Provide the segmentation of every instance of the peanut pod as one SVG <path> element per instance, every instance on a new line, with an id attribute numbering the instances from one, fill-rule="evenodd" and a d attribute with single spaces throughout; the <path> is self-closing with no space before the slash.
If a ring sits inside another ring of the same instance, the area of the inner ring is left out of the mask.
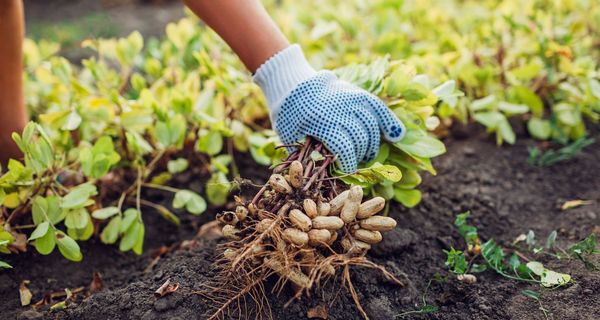
<path id="1" fill-rule="evenodd" d="M 309 240 L 308 234 L 307 233 L 295 228 L 288 228 L 283 231 L 283 238 L 287 241 L 295 245 L 299 246 L 303 246 L 307 244 Z"/>
<path id="2" fill-rule="evenodd" d="M 246 207 L 242 206 L 237 206 L 236 209 L 235 213 L 239 221 L 241 221 L 245 220 L 248 214 L 248 210 Z"/>
<path id="3" fill-rule="evenodd" d="M 237 251 L 233 249 L 229 248 L 223 252 L 223 256 L 227 259 L 230 260 L 234 260 L 237 256 Z"/>
<path id="4" fill-rule="evenodd" d="M 315 247 L 320 246 L 324 245 L 322 244 L 327 244 L 331 237 L 331 232 L 326 229 L 313 229 L 308 232 L 309 242 L 310 245 Z"/>
<path id="5" fill-rule="evenodd" d="M 306 198 L 303 202 L 303 207 L 307 216 L 312 219 L 319 215 L 316 204 L 313 200 Z"/>
<path id="6" fill-rule="evenodd" d="M 376 197 L 362 203 L 359 207 L 359 209 L 356 217 L 359 219 L 365 219 L 369 217 L 374 215 L 383 209 L 385 205 L 385 199 L 382 197 Z"/>
<path id="7" fill-rule="evenodd" d="M 382 234 L 378 231 L 372 231 L 363 229 L 359 229 L 354 232 L 354 237 L 359 240 L 369 244 L 374 244 L 379 242 L 382 241 Z"/>
<path id="8" fill-rule="evenodd" d="M 360 227 L 367 230 L 376 231 L 388 231 L 393 229 L 396 225 L 396 221 L 390 217 L 378 216 L 372 216 L 368 218 L 360 221 Z"/>
<path id="9" fill-rule="evenodd" d="M 353 222 L 356 217 L 359 209 L 360 203 L 358 202 L 352 202 L 348 199 L 344 206 L 343 207 L 340 214 L 340 218 L 346 223 Z"/>
<path id="10" fill-rule="evenodd" d="M 309 231 L 312 227 L 312 222 L 310 218 L 305 214 L 301 211 L 297 209 L 292 209 L 289 214 L 289 218 L 292 224 L 299 229 L 303 231 Z"/>
<path id="11" fill-rule="evenodd" d="M 312 222 L 313 228 L 320 229 L 336 230 L 342 228 L 344 225 L 344 221 L 338 217 L 334 216 L 319 216 L 313 219 L 312 218 Z"/>
<path id="12" fill-rule="evenodd" d="M 271 225 L 274 221 L 274 220 L 269 218 L 265 218 L 257 223 L 255 229 L 260 233 L 262 233 L 266 231 Z"/>
<path id="13" fill-rule="evenodd" d="M 249 212 L 252 216 L 256 216 L 258 212 L 258 209 L 254 203 L 250 203 L 248 206 L 248 210 Z"/>
<path id="14" fill-rule="evenodd" d="M 329 215 L 331 210 L 331 206 L 330 203 L 324 202 L 320 202 L 318 206 L 318 215 L 323 216 L 327 216 Z"/>
<path id="15" fill-rule="evenodd" d="M 303 167 L 301 163 L 301 162 L 296 160 L 292 162 L 289 168 L 289 180 L 291 185 L 295 188 L 299 188 L 302 186 L 303 178 Z"/>
<path id="16" fill-rule="evenodd" d="M 241 231 L 232 225 L 224 225 L 222 229 L 223 236 L 229 239 L 235 240 L 239 240 L 240 238 L 238 234 Z"/>
<path id="17" fill-rule="evenodd" d="M 370 244 L 364 242 L 359 240 L 350 241 L 350 239 L 346 238 L 345 238 L 341 240 L 341 242 L 342 248 L 347 252 L 358 252 L 370 249 L 371 248 Z"/>
<path id="18" fill-rule="evenodd" d="M 341 193 L 335 197 L 335 198 L 330 201 L 330 215 L 338 215 L 341 210 L 350 192 L 351 191 L 347 190 Z"/>
<path id="19" fill-rule="evenodd" d="M 348 197 L 348 201 L 353 202 L 358 202 L 360 205 L 360 203 L 362 200 L 363 195 L 363 191 L 361 187 L 359 186 L 353 186 L 349 191 Z"/>
<path id="20" fill-rule="evenodd" d="M 279 261 L 273 258 L 271 259 L 265 259 L 264 264 L 270 268 L 281 276 L 286 278 L 296 285 L 302 288 L 307 288 L 310 284 L 310 279 L 301 271 L 297 268 L 289 266 L 285 266 Z"/>
<path id="21" fill-rule="evenodd" d="M 231 225 L 236 225 L 239 221 L 238 217 L 237 216 L 234 212 L 228 211 L 224 211 L 226 212 L 221 212 L 217 213 L 216 218 L 218 221 L 224 224 Z"/>
<path id="22" fill-rule="evenodd" d="M 272 174 L 269 180 L 269 185 L 277 192 L 286 194 L 292 192 L 292 189 L 283 176 L 279 174 Z"/>

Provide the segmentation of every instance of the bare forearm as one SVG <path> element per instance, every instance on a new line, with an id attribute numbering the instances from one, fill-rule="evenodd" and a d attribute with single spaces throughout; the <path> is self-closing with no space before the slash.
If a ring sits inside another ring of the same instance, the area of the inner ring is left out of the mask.
<path id="1" fill-rule="evenodd" d="M 236 53 L 251 72 L 255 72 L 258 67 L 269 58 L 289 45 L 288 41 L 270 17 L 259 0 L 185 0 L 186 5 L 208 25 L 220 35 Z"/>
<path id="2" fill-rule="evenodd" d="M 0 151 L 0 162 L 9 157 L 14 157 L 18 155 L 16 148 L 10 137 L 12 131 L 21 131 L 27 120 L 23 99 L 22 74 L 22 44 L 24 33 L 23 10 L 22 0 L 2 0 L 0 4 L 0 106 L 0 145 L 4 149 Z"/>

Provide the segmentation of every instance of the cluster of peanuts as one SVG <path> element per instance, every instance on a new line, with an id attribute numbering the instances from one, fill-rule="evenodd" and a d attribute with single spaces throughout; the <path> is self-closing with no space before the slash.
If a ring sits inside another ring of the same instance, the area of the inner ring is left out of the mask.
<path id="1" fill-rule="evenodd" d="M 385 199 L 381 197 L 376 197 L 363 202 L 363 189 L 359 186 L 354 186 L 340 193 L 328 202 L 320 197 L 309 197 L 310 192 L 303 192 L 303 165 L 298 161 L 294 161 L 289 165 L 288 175 L 272 174 L 268 182 L 270 190 L 265 191 L 262 198 L 270 198 L 277 196 L 294 195 L 292 203 L 285 212 L 280 212 L 285 215 L 282 234 L 283 239 L 289 244 L 300 248 L 332 246 L 340 236 L 339 243 L 344 252 L 363 252 L 370 249 L 372 245 L 382 241 L 382 232 L 392 230 L 396 225 L 396 221 L 389 217 L 377 215 L 385 206 Z M 260 214 L 260 204 L 251 203 L 246 206 L 241 205 L 236 208 L 235 212 L 224 212 L 217 215 L 217 219 L 225 224 L 222 230 L 225 237 L 234 240 L 239 240 L 243 222 L 247 220 L 257 220 L 254 228 L 257 233 L 265 232 L 274 222 L 273 215 L 267 216 Z"/>

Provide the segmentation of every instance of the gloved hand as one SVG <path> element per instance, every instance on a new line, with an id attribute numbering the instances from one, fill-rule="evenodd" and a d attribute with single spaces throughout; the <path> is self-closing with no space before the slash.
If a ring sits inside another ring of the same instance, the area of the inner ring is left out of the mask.
<path id="1" fill-rule="evenodd" d="M 278 53 L 263 64 L 256 72 L 254 79 L 266 95 L 274 127 L 284 144 L 290 144 L 298 141 L 307 136 L 311 136 L 321 141 L 328 150 L 337 155 L 339 169 L 347 173 L 355 172 L 359 161 L 369 161 L 377 155 L 380 143 L 380 132 L 383 132 L 384 138 L 393 143 L 402 139 L 406 130 L 403 124 L 379 98 L 349 83 L 340 80 L 330 71 L 314 71 L 305 59 L 299 45 L 293 45 Z"/>

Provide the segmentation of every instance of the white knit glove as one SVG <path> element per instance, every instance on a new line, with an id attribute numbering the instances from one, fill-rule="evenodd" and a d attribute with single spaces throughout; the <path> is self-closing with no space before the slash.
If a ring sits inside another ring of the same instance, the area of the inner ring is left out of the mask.
<path id="1" fill-rule="evenodd" d="M 340 80 L 331 72 L 326 70 L 317 72 L 309 65 L 298 45 L 293 45 L 278 53 L 265 62 L 256 72 L 254 80 L 262 89 L 267 99 L 272 122 L 283 143 L 290 144 L 299 141 L 307 136 L 311 136 L 321 141 L 328 150 L 337 155 L 339 169 L 347 173 L 355 173 L 359 161 L 369 161 L 377 155 L 380 143 L 380 132 L 383 132 L 385 139 L 392 142 L 401 140 L 406 130 L 403 124 L 379 98 L 349 83 Z"/>

